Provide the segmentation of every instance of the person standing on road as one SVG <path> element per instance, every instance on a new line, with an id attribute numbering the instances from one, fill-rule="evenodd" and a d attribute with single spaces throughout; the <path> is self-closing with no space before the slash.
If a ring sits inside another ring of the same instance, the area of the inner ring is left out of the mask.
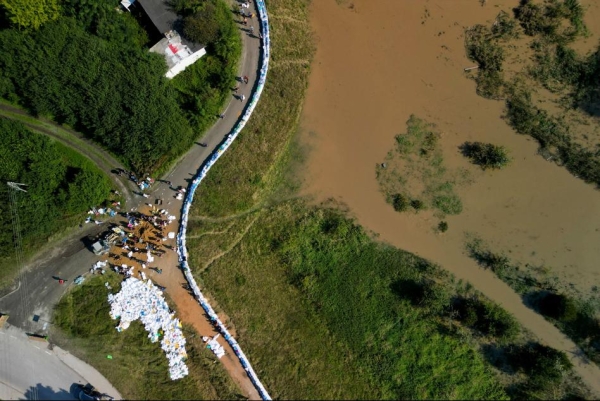
<path id="1" fill-rule="evenodd" d="M 242 94 L 240 97 L 240 100 L 242 103 L 245 99 L 245 95 Z"/>

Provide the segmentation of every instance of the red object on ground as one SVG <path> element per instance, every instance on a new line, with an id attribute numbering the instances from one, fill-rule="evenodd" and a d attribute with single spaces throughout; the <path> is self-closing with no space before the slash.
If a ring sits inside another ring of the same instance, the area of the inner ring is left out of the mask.
<path id="1" fill-rule="evenodd" d="M 178 50 L 173 44 L 170 44 L 168 45 L 170 49 L 174 54 L 178 52 L 179 48 Z"/>
<path id="2" fill-rule="evenodd" d="M 63 284 L 64 282 L 64 280 L 63 279 L 59 279 L 59 284 Z"/>

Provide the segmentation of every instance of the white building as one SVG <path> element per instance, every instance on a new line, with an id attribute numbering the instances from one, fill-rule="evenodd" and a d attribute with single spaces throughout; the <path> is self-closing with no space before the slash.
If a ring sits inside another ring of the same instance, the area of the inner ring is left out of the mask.
<path id="1" fill-rule="evenodd" d="M 149 49 L 150 51 L 163 55 L 169 69 L 165 75 L 170 80 L 191 65 L 206 54 L 205 47 L 196 43 L 188 41 L 180 35 L 178 31 L 182 25 L 182 19 L 173 12 L 165 0 L 122 0 L 121 3 L 126 10 L 130 11 L 130 7 L 137 2 L 156 28 L 164 37 Z"/>

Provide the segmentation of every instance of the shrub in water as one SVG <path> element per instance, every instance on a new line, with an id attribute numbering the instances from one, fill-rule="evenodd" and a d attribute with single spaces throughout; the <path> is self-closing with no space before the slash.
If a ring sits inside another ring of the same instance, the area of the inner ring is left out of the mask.
<path id="1" fill-rule="evenodd" d="M 461 147 L 461 152 L 475 164 L 479 165 L 484 170 L 489 168 L 496 169 L 500 169 L 506 166 L 510 161 L 507 151 L 504 147 L 487 143 L 477 142 L 465 142 Z"/>
<path id="2" fill-rule="evenodd" d="M 392 204 L 395 210 L 399 212 L 401 212 L 405 211 L 409 208 L 410 204 L 410 203 L 409 199 L 405 196 L 401 194 L 395 194 L 393 195 L 392 196 Z"/>

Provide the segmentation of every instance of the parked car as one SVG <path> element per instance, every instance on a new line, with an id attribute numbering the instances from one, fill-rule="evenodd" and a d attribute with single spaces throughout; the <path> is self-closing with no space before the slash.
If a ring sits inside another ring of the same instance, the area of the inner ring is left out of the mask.
<path id="1" fill-rule="evenodd" d="M 78 396 L 79 400 L 86 401 L 112 400 L 113 398 L 105 394 L 99 392 L 89 383 L 85 385 L 80 385 L 80 390 Z"/>

